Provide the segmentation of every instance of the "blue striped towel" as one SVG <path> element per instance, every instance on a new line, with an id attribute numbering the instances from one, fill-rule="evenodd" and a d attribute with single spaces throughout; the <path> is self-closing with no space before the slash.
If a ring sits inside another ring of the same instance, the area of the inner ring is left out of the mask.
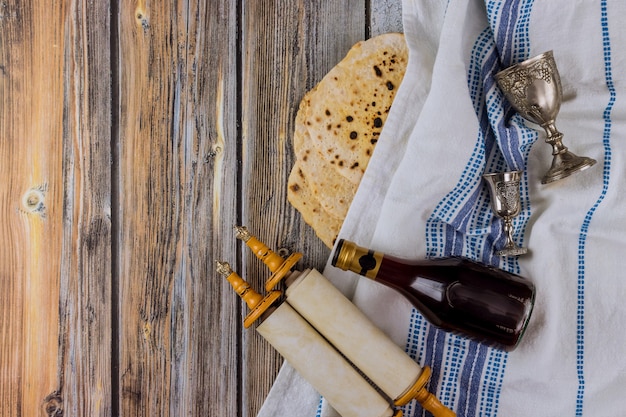
<path id="1" fill-rule="evenodd" d="M 377 146 L 339 236 L 371 248 L 408 259 L 460 254 L 529 277 L 538 288 L 535 310 L 520 346 L 508 354 L 435 329 L 397 292 L 327 265 L 324 273 L 380 327 L 420 363 L 434 369 L 429 389 L 460 416 L 541 417 L 582 416 L 621 417 L 626 416 L 626 275 L 626 259 L 622 252 L 626 246 L 626 101 L 626 75 L 626 3 L 602 1 L 569 2 L 561 1 L 403 0 L 403 25 L 410 51 L 407 71 Z M 513 112 L 495 82 L 494 74 L 501 69 L 552 49 L 560 72 L 564 98 L 556 124 L 572 152 L 597 159 L 597 165 L 566 179 L 543 186 L 539 181 L 551 164 L 551 147 L 544 142 L 545 133 Z M 516 243 L 529 248 L 530 254 L 517 258 L 496 258 L 493 249 L 503 243 L 502 223 L 493 217 L 482 173 L 524 169 L 521 190 L 522 213 L 514 220 Z M 290 380 L 287 389 L 280 374 L 274 388 L 285 408 L 285 390 L 303 389 L 298 411 L 290 410 L 291 415 L 333 415 L 315 394 L 306 390 L 306 382 Z M 409 403 L 403 410 L 405 416 L 424 416 L 419 404 Z M 271 393 L 260 415 L 270 415 L 277 398 Z"/>

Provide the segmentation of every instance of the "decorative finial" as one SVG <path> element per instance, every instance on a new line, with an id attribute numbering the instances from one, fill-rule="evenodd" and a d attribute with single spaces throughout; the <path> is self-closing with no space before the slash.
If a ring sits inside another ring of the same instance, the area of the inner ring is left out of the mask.
<path id="1" fill-rule="evenodd" d="M 248 242 L 252 236 L 248 230 L 245 226 L 236 226 L 234 227 L 236 234 L 236 238 L 241 240 L 245 242 Z"/>
<path id="2" fill-rule="evenodd" d="M 225 276 L 229 276 L 233 271 L 231 268 L 230 264 L 228 262 L 216 261 L 215 261 L 217 266 L 216 267 L 217 272 L 222 275 Z"/>
<path id="3" fill-rule="evenodd" d="M 220 261 L 216 261 L 216 268 L 217 272 L 226 277 L 231 286 L 239 296 L 247 305 L 250 311 L 244 320 L 244 327 L 248 328 L 268 310 L 272 305 L 278 301 L 282 293 L 279 291 L 271 291 L 264 297 L 253 289 L 247 281 L 234 272 L 227 262 Z"/>
<path id="4" fill-rule="evenodd" d="M 295 253 L 288 257 L 286 260 L 278 254 L 274 252 L 265 244 L 252 235 L 245 226 L 235 226 L 236 236 L 239 239 L 244 241 L 258 259 L 262 260 L 273 274 L 266 282 L 265 288 L 268 291 L 272 290 L 286 275 L 302 256 L 302 253 Z"/>
<path id="5" fill-rule="evenodd" d="M 216 268 L 217 272 L 226 277 L 228 281 L 237 294 L 245 301 L 250 309 L 254 309 L 260 302 L 263 297 L 258 293 L 252 289 L 248 282 L 247 282 L 236 273 L 235 273 L 227 262 L 216 261 Z"/>

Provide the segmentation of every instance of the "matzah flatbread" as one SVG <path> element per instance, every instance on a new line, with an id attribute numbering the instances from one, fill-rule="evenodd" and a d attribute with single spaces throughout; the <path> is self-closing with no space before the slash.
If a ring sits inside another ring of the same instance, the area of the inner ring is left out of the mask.
<path id="1" fill-rule="evenodd" d="M 332 248 L 344 220 L 331 215 L 324 210 L 316 199 L 312 194 L 307 180 L 307 176 L 300 167 L 297 161 L 290 174 L 288 185 L 288 201 L 301 213 L 303 220 L 313 228 L 318 236 L 324 243 L 327 247 Z"/>
<path id="2" fill-rule="evenodd" d="M 296 162 L 289 177 L 288 200 L 302 215 L 305 222 L 309 224 L 328 247 L 332 247 L 376 145 L 398 88 L 404 75 L 408 58 L 408 51 L 403 34 L 393 33 L 378 36 L 354 45 L 343 60 L 328 73 L 317 86 L 306 94 L 301 102 L 296 116 L 293 140 Z"/>
<path id="3" fill-rule="evenodd" d="M 391 106 L 397 90 L 403 78 L 408 58 L 408 51 L 403 34 L 394 33 L 382 35 L 357 43 L 348 53 L 345 58 L 326 75 L 308 98 L 309 104 L 304 122 L 313 143 L 330 165 L 354 184 L 358 184 L 368 164 Z"/>
<path id="4" fill-rule="evenodd" d="M 293 138 L 294 150 L 301 169 L 307 173 L 309 187 L 312 194 L 324 210 L 333 216 L 344 219 L 358 186 L 351 182 L 331 167 L 311 141 L 310 137 L 304 123 L 304 115 L 308 108 L 308 100 L 305 96 L 296 117 L 296 125 Z"/>

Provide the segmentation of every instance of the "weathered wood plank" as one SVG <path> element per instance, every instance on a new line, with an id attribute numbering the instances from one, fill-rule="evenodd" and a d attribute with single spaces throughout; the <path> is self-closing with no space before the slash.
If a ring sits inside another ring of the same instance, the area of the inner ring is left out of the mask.
<path id="1" fill-rule="evenodd" d="M 237 334 L 237 301 L 214 270 L 214 258 L 236 261 L 235 242 L 230 238 L 236 218 L 237 163 L 236 122 L 236 5 L 228 0 L 207 2 L 146 2 L 122 1 L 119 8 L 120 86 L 120 156 L 119 203 L 120 234 L 118 243 L 119 277 L 120 416 L 193 415 L 237 415 Z"/>
<path id="2" fill-rule="evenodd" d="M 287 202 L 287 180 L 294 161 L 292 142 L 295 115 L 301 99 L 347 52 L 351 46 L 365 36 L 365 9 L 363 1 L 333 2 L 312 2 L 301 0 L 279 1 L 255 1 L 244 1 L 243 13 L 242 138 L 244 151 L 242 188 L 243 220 L 250 230 L 274 249 L 283 248 L 304 253 L 304 259 L 301 263 L 308 267 L 322 268 L 330 252 Z M 282 360 L 271 347 L 250 329 L 244 333 L 244 416 L 255 416 L 271 386 Z M 269 275 L 263 264 L 244 250 L 242 273 L 259 290 Z"/>
<path id="3" fill-rule="evenodd" d="M 58 360 L 59 318 L 59 285 L 63 244 L 63 181 L 62 174 L 63 132 L 63 66 L 65 5 L 61 2 L 50 5 L 25 3 L 18 1 L 3 1 L 0 5 L 0 135 L 0 246 L 0 363 L 0 416 L 45 416 L 47 406 L 56 407 L 55 393 L 59 390 Z"/>
<path id="4" fill-rule="evenodd" d="M 111 370 L 112 293 L 111 246 L 111 109 L 110 10 L 108 1 L 93 3 L 81 0 L 66 3 L 67 9 L 63 27 L 65 36 L 63 102 L 55 105 L 64 108 L 63 161 L 63 246 L 59 312 L 60 316 L 59 359 L 60 390 L 56 394 L 62 402 L 56 411 L 51 403 L 47 411 L 48 415 L 109 416 L 113 414 Z"/>
<path id="5" fill-rule="evenodd" d="M 110 83 L 108 5 L 103 1 L 96 7 L 84 8 L 82 2 L 59 3 L 54 6 L 15 2 L 1 4 L 0 28 L 2 32 L 0 93 L 2 100 L 0 150 L 3 181 L 0 186 L 3 224 L 0 235 L 3 249 L 0 253 L 2 324 L 3 347 L 0 356 L 0 404 L 12 404 L 0 410 L 0 415 L 31 416 L 64 413 L 96 416 L 111 415 L 110 376 L 110 286 L 111 282 L 110 265 Z"/>
<path id="6" fill-rule="evenodd" d="M 235 330 L 238 325 L 238 300 L 232 297 L 232 291 L 222 277 L 215 274 L 215 260 L 222 259 L 236 262 L 236 249 L 231 237 L 237 214 L 237 108 L 236 37 L 237 7 L 233 2 L 226 0 L 219 2 L 190 2 L 188 13 L 187 69 L 186 108 L 181 114 L 186 142 L 186 169 L 183 247 L 187 249 L 182 256 L 187 277 L 185 281 L 178 281 L 174 288 L 175 343 L 179 348 L 174 363 L 174 380 L 172 396 L 180 398 L 179 404 L 171 408 L 171 415 L 215 416 L 235 415 L 238 411 L 237 382 L 240 376 L 237 365 L 239 358 L 238 348 L 239 334 Z"/>

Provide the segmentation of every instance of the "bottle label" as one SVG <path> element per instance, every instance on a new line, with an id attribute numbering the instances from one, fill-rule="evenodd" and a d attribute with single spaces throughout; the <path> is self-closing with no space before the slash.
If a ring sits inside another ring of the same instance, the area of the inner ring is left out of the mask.
<path id="1" fill-rule="evenodd" d="M 361 269 L 357 272 L 361 275 L 367 277 L 371 279 L 375 279 L 381 264 L 382 258 L 382 254 L 370 250 L 358 258 L 358 262 Z"/>

